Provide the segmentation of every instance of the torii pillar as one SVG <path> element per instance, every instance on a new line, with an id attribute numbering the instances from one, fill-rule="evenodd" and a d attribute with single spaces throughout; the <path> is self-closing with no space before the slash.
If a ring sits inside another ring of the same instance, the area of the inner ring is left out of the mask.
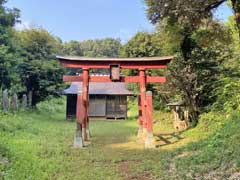
<path id="1" fill-rule="evenodd" d="M 82 91 L 78 90 L 77 95 L 77 106 L 78 108 L 76 110 L 76 121 L 77 125 L 76 134 L 74 140 L 74 147 L 76 147 L 83 148 L 84 146 L 84 142 L 82 133 L 83 125 L 83 113 L 84 115 L 82 106 L 83 104 L 82 95 Z"/>
<path id="2" fill-rule="evenodd" d="M 140 89 L 139 106 L 139 117 L 138 124 L 139 122 L 138 138 L 141 139 L 141 137 L 144 141 L 146 134 L 146 116 L 146 73 L 144 68 L 140 68 L 139 71 L 140 85 Z"/>
<path id="3" fill-rule="evenodd" d="M 83 111 L 83 115 L 82 113 L 83 119 L 82 129 L 83 139 L 85 141 L 89 141 L 90 139 L 89 122 L 88 114 L 89 110 L 88 111 L 89 103 L 89 70 L 88 68 L 84 68 L 82 69 L 83 73 L 82 95 L 83 103 L 82 101 L 83 107 L 82 105 Z"/>

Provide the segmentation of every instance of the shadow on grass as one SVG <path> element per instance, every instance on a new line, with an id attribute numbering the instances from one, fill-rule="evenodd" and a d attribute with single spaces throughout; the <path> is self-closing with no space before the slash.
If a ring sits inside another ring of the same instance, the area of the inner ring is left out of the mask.
<path id="1" fill-rule="evenodd" d="M 176 143 L 183 139 L 184 139 L 181 135 L 182 132 L 177 132 L 179 133 L 174 132 L 172 133 L 168 133 L 158 134 L 154 136 L 157 138 L 156 143 L 157 143 L 156 147 L 158 148 L 164 146 Z"/>

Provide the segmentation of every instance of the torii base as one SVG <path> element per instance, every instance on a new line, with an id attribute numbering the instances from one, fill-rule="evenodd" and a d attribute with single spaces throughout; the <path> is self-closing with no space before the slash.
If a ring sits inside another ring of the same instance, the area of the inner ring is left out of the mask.
<path id="1" fill-rule="evenodd" d="M 84 143 L 82 135 L 81 125 L 78 123 L 77 124 L 77 128 L 76 135 L 74 139 L 73 146 L 75 148 L 83 148 L 84 147 Z"/>
<path id="2" fill-rule="evenodd" d="M 155 144 L 155 142 L 154 137 L 152 132 L 147 132 L 145 140 L 145 148 L 148 149 L 152 149 L 156 147 Z"/>
<path id="3" fill-rule="evenodd" d="M 82 128 L 82 137 L 84 141 L 88 141 L 87 136 L 86 128 Z"/>
<path id="4" fill-rule="evenodd" d="M 86 133 L 87 139 L 90 140 L 91 136 L 89 125 L 89 121 L 87 124 Z"/>
<path id="5" fill-rule="evenodd" d="M 83 128 L 82 135 L 84 141 L 90 141 L 90 132 L 89 128 Z"/>
<path id="6" fill-rule="evenodd" d="M 147 137 L 147 129 L 145 128 L 143 128 L 142 138 L 144 142 L 145 141 Z"/>
<path id="7" fill-rule="evenodd" d="M 139 128 L 137 133 L 137 137 L 138 139 L 142 139 L 143 137 L 143 126 L 141 125 L 139 125 Z"/>

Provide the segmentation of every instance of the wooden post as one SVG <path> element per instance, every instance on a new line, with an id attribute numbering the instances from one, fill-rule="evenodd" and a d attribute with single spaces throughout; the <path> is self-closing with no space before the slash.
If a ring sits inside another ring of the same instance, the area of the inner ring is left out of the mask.
<path id="1" fill-rule="evenodd" d="M 146 78 L 145 69 L 139 69 L 140 86 L 141 106 L 143 128 L 143 140 L 145 140 L 147 132 L 147 127 L 146 110 Z"/>
<path id="2" fill-rule="evenodd" d="M 83 148 L 84 144 L 83 141 L 82 132 L 83 116 L 82 99 L 82 92 L 79 90 L 78 89 L 77 99 L 76 116 L 77 127 L 76 131 L 76 135 L 74 139 L 74 147 L 81 148 Z"/>
<path id="3" fill-rule="evenodd" d="M 28 106 L 31 107 L 32 107 L 32 100 L 33 96 L 32 98 L 33 94 L 33 91 L 32 90 L 28 92 Z"/>
<path id="4" fill-rule="evenodd" d="M 153 119 L 152 113 L 153 115 L 152 98 L 152 92 L 150 91 L 149 90 L 146 94 L 147 107 L 147 111 L 146 116 L 147 114 L 147 133 L 145 141 L 145 148 L 153 148 L 155 147 L 154 143 L 153 130 L 153 122 L 152 117 Z"/>
<path id="5" fill-rule="evenodd" d="M 18 97 L 16 93 L 15 92 L 12 98 L 12 107 L 14 111 L 17 111 L 18 109 Z"/>
<path id="6" fill-rule="evenodd" d="M 83 124 L 82 130 L 83 136 L 83 140 L 88 141 L 90 137 L 88 136 L 87 131 L 88 115 L 88 104 L 89 104 L 88 100 L 89 92 L 88 94 L 89 86 L 89 69 L 87 68 L 83 68 L 83 84 L 82 91 L 83 89 L 82 95 L 83 103 L 82 101 L 83 107 L 83 122 L 82 126 Z"/>
<path id="7" fill-rule="evenodd" d="M 22 99 L 22 106 L 24 109 L 27 108 L 27 95 L 25 94 L 23 94 Z"/>
<path id="8" fill-rule="evenodd" d="M 143 124 L 142 115 L 141 100 L 141 96 L 138 96 L 138 123 L 139 127 L 137 136 L 138 140 L 141 140 L 143 136 Z"/>
<path id="9" fill-rule="evenodd" d="M 3 107 L 3 111 L 9 111 L 10 105 L 9 104 L 8 91 L 6 90 L 4 90 L 3 93 L 2 103 Z"/>

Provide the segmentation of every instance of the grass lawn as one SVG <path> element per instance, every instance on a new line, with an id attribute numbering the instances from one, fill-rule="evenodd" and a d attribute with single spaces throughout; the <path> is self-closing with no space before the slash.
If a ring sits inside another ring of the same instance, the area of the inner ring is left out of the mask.
<path id="1" fill-rule="evenodd" d="M 27 179 L 40 180 L 49 179 L 68 180 L 117 180 L 125 179 L 129 180 L 172 179 L 225 179 L 231 177 L 239 177 L 240 157 L 239 149 L 240 145 L 236 141 L 240 136 L 238 133 L 240 126 L 237 122 L 240 118 L 239 114 L 234 116 L 224 124 L 220 124 L 214 129 L 220 129 L 214 133 L 210 133 L 205 124 L 181 134 L 173 132 L 171 121 L 171 115 L 168 113 L 156 112 L 154 115 L 154 132 L 156 140 L 157 148 L 152 150 L 144 150 L 143 145 L 137 142 L 136 135 L 137 130 L 136 115 L 136 110 L 131 110 L 129 116 L 131 117 L 126 121 L 120 121 L 116 122 L 108 121 L 91 121 L 90 127 L 92 136 L 90 145 L 83 149 L 76 149 L 72 147 L 73 139 L 75 131 L 75 122 L 66 122 L 64 112 L 60 111 L 50 112 L 22 112 L 16 115 L 1 115 L 0 128 L 0 178 L 8 180 L 23 180 Z"/>

